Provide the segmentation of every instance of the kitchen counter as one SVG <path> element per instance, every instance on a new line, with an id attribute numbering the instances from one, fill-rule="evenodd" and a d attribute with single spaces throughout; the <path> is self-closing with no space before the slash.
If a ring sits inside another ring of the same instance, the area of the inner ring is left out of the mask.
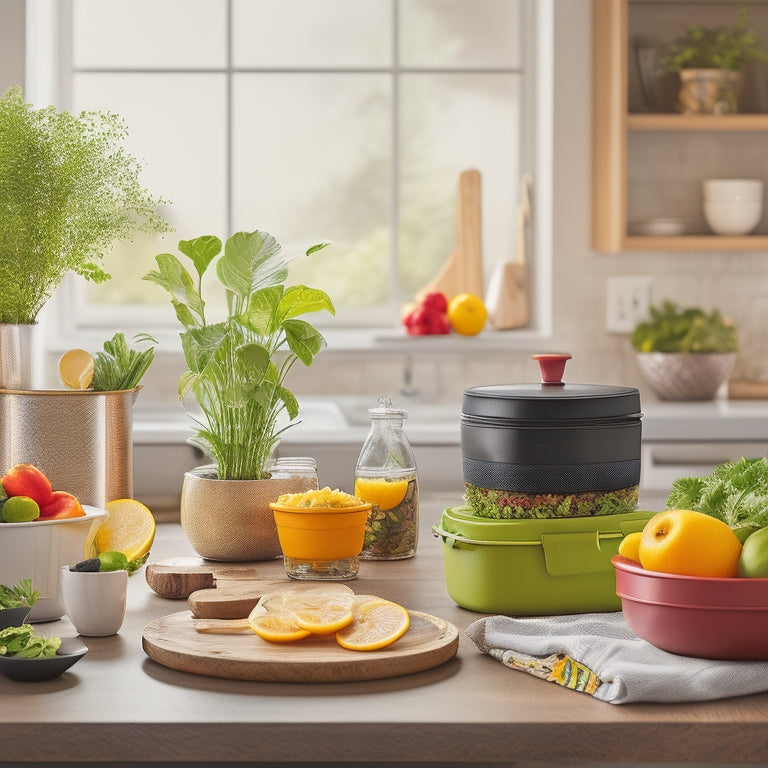
<path id="1" fill-rule="evenodd" d="M 159 598 L 147 585 L 142 571 L 130 578 L 127 616 L 119 635 L 107 638 L 83 638 L 90 652 L 60 679 L 42 683 L 16 683 L 0 677 L 0 759 L 3 765 L 74 763 L 174 764 L 281 763 L 413 763 L 555 765 L 563 763 L 669 763 L 691 761 L 728 764 L 764 760 L 768 750 L 768 694 L 708 703 L 677 705 L 612 705 L 507 668 L 479 652 L 462 631 L 481 615 L 455 606 L 445 588 L 440 541 L 430 531 L 444 506 L 459 502 L 456 497 L 429 496 L 421 506 L 421 536 L 416 558 L 397 562 L 362 562 L 359 579 L 350 583 L 357 592 L 374 593 L 453 622 L 462 633 L 457 657 L 430 671 L 378 681 L 330 684 L 282 684 L 216 679 L 179 672 L 157 664 L 143 653 L 141 642 L 142 629 L 150 620 L 185 609 L 187 603 Z M 177 524 L 159 525 L 151 561 L 193 554 Z M 67 619 L 39 625 L 37 630 L 62 636 L 75 634 Z M 283 576 L 281 560 L 260 564 L 266 575 Z"/>

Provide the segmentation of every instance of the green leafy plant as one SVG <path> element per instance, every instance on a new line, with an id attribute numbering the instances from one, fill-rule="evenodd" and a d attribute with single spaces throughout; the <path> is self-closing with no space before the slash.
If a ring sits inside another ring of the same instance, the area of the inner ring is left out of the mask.
<path id="1" fill-rule="evenodd" d="M 39 597 L 39 592 L 33 589 L 33 583 L 31 579 L 23 579 L 11 588 L 5 585 L 0 585 L 0 609 L 24 607 L 29 607 L 33 606 Z"/>
<path id="2" fill-rule="evenodd" d="M 734 352 L 738 350 L 737 330 L 734 324 L 722 316 L 719 311 L 715 310 L 708 314 L 698 308 L 681 308 L 667 299 L 660 307 L 649 307 L 650 319 L 637 325 L 632 334 L 631 341 L 635 350 L 642 353 L 655 352 L 680 353 L 721 353 Z"/>
<path id="3" fill-rule="evenodd" d="M 39 312 L 69 271 L 99 284 L 110 278 L 101 265 L 105 251 L 116 240 L 129 238 L 135 232 L 163 232 L 171 229 L 155 208 L 165 200 L 152 198 L 139 183 L 140 163 L 122 147 L 128 131 L 123 120 L 116 114 L 83 111 L 77 116 L 50 106 L 38 110 L 24 102 L 20 87 L 11 87 L 0 100 L 0 316 L 0 323 L 33 324 Z"/>
<path id="4" fill-rule="evenodd" d="M 687 25 L 683 36 L 671 43 L 661 63 L 666 70 L 675 72 L 689 68 L 707 68 L 741 70 L 746 62 L 751 61 L 768 62 L 768 51 L 748 22 L 748 9 L 742 8 L 732 28 L 720 27 L 707 27 L 696 24 Z"/>
<path id="5" fill-rule="evenodd" d="M 689 509 L 701 512 L 717 518 L 734 528 L 745 527 L 759 528 L 768 525 L 768 464 L 764 458 L 747 459 L 743 457 L 736 461 L 729 461 L 717 466 L 708 476 L 679 478 L 673 482 L 666 505 L 668 509 Z"/>
<path id="6" fill-rule="evenodd" d="M 137 386 L 153 362 L 154 356 L 154 345 L 140 352 L 130 348 L 123 333 L 117 332 L 112 339 L 104 343 L 103 351 L 95 353 L 94 360 L 94 373 L 92 383 L 92 389 L 99 391 L 112 391 L 132 389 Z M 157 341 L 148 334 L 139 334 L 133 339 L 156 345 Z"/>
<path id="7" fill-rule="evenodd" d="M 178 250 L 192 261 L 195 274 L 190 273 L 176 255 L 166 253 L 155 256 L 158 267 L 144 277 L 168 291 L 177 317 L 184 329 L 180 336 L 187 367 L 179 382 L 179 396 L 182 400 L 191 392 L 202 412 L 194 442 L 215 460 L 219 479 L 259 479 L 269 476 L 265 466 L 281 431 L 277 427 L 277 418 L 284 410 L 293 421 L 298 414 L 298 401 L 284 385 L 286 376 L 297 359 L 308 367 L 326 343 L 320 333 L 299 315 L 325 310 L 335 315 L 335 309 L 327 293 L 302 285 L 285 287 L 288 262 L 274 236 L 258 231 L 233 233 L 223 248 L 220 238 L 209 235 L 178 242 Z M 217 279 L 226 290 L 228 312 L 225 320 L 214 323 L 207 322 L 203 292 L 203 277 L 219 253 L 215 268 Z M 329 244 L 323 242 L 308 249 L 307 256 Z"/>

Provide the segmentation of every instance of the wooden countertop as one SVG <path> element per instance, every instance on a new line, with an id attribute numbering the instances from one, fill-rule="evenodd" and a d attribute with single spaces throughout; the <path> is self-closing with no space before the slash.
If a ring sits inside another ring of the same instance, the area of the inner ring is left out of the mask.
<path id="1" fill-rule="evenodd" d="M 225 680 L 185 674 L 156 664 L 142 652 L 141 630 L 151 620 L 186 608 L 186 603 L 162 599 L 149 589 L 141 571 L 130 579 L 127 617 L 119 635 L 109 638 L 85 638 L 89 654 L 59 680 L 41 683 L 19 683 L 0 678 L 0 761 L 43 764 L 100 762 L 205 763 L 330 763 L 528 763 L 559 765 L 563 762 L 664 763 L 690 761 L 728 764 L 764 760 L 768 750 L 768 694 L 708 703 L 681 705 L 611 705 L 504 667 L 478 651 L 462 631 L 481 615 L 455 606 L 444 585 L 441 543 L 430 532 L 444 506 L 457 503 L 458 499 L 431 497 L 421 503 L 421 540 L 415 559 L 391 563 L 363 562 L 354 589 L 374 593 L 453 622 L 462 632 L 457 658 L 428 672 L 371 682 L 332 684 L 283 684 Z M 159 525 L 152 560 L 193 554 L 178 525 Z M 75 634 L 67 619 L 39 627 L 62 636 Z M 283 573 L 280 560 L 263 565 L 277 576 Z"/>

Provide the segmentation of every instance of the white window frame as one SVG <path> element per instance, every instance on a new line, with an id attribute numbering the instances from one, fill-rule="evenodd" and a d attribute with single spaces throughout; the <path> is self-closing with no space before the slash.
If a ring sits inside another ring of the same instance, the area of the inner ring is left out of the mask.
<path id="1" fill-rule="evenodd" d="M 531 119 L 521 119 L 521 144 L 531 149 L 523 155 L 522 173 L 529 173 L 533 177 L 530 239 L 531 323 L 527 329 L 486 333 L 472 341 L 474 350 L 481 346 L 523 349 L 552 336 L 553 158 L 554 31 L 554 0 L 525 0 L 524 10 L 527 16 L 525 28 L 533 30 L 533 43 L 524 46 L 526 71 L 532 74 L 524 79 L 524 110 L 530 110 Z M 81 278 L 67 278 L 41 314 L 46 350 L 56 352 L 75 346 L 98 346 L 118 328 L 129 334 L 152 329 L 164 349 L 178 351 L 178 327 L 168 307 L 112 307 L 108 319 L 103 311 L 87 307 L 83 300 L 85 286 Z M 53 104 L 60 108 L 69 101 L 71 57 L 62 25 L 71 24 L 72 6 L 70 0 L 26 0 L 26 45 L 27 55 L 25 99 L 38 106 Z M 369 349 L 380 344 L 390 350 L 408 347 L 393 311 L 391 323 L 372 328 L 355 328 L 332 323 L 323 330 L 331 348 L 339 350 Z M 447 351 L 466 349 L 466 339 L 456 339 L 439 338 L 434 344 Z M 395 172 L 392 183 L 393 195 L 396 200 L 398 179 Z M 393 202 L 393 228 L 397 227 L 397 205 Z M 391 262 L 396 264 L 396 254 L 390 253 Z M 493 264 L 485 263 L 486 274 Z M 76 313 L 71 311 L 72 306 L 81 307 Z M 392 237 L 393 249 L 398 238 Z"/>

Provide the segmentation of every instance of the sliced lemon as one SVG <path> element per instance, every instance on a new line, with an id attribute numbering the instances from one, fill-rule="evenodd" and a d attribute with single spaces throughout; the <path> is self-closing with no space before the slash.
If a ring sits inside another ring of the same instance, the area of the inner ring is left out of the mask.
<path id="1" fill-rule="evenodd" d="M 253 612 L 249 617 L 248 622 L 254 633 L 266 640 L 273 642 L 292 642 L 309 636 L 311 632 L 298 626 L 294 617 L 289 614 L 277 614 L 263 613 L 254 615 Z"/>
<path id="2" fill-rule="evenodd" d="M 405 634 L 410 625 L 410 617 L 408 611 L 401 605 L 373 595 L 360 595 L 355 598 L 353 609 L 354 618 L 351 624 L 336 633 L 336 639 L 339 645 L 350 650 L 361 651 L 377 650 L 393 643 Z"/>
<path id="3" fill-rule="evenodd" d="M 385 478 L 356 478 L 354 492 L 357 497 L 365 501 L 378 506 L 382 510 L 392 509 L 402 502 L 408 489 L 408 480 L 389 480 Z"/>
<path id="4" fill-rule="evenodd" d="M 153 544 L 156 527 L 154 518 L 150 510 L 142 503 L 133 499 L 119 499 L 106 503 L 105 508 L 109 515 L 101 524 L 96 533 L 95 541 L 98 552 L 116 551 L 124 553 L 129 561 L 135 560 L 147 554 Z"/>
<path id="5" fill-rule="evenodd" d="M 355 596 L 351 589 L 346 588 L 339 590 L 337 585 L 333 587 L 320 587 L 291 592 L 286 598 L 283 605 L 283 610 L 290 613 L 300 627 L 316 634 L 329 634 L 337 631 L 345 627 L 353 621 L 353 607 Z"/>
<path id="6" fill-rule="evenodd" d="M 67 388 L 85 390 L 91 385 L 94 373 L 94 359 L 85 349 L 70 349 L 62 355 L 58 362 L 58 372 L 61 383 Z"/>

